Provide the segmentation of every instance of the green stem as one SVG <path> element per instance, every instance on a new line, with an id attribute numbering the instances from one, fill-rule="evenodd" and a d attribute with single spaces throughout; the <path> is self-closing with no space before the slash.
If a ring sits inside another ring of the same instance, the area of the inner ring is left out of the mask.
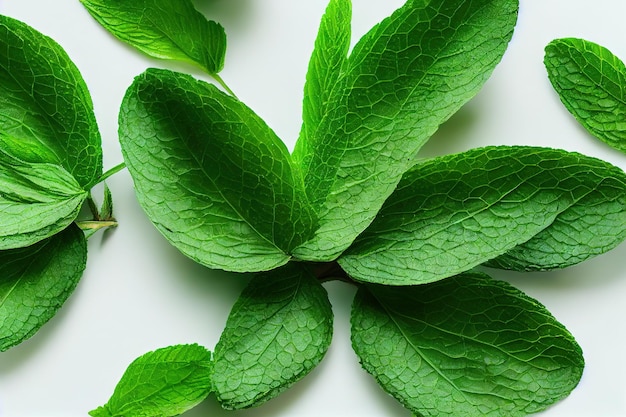
<path id="1" fill-rule="evenodd" d="M 113 175 L 120 171 L 126 167 L 125 162 L 123 162 L 106 171 L 100 178 L 99 177 L 98 183 L 100 183 L 104 181 Z"/>
<path id="2" fill-rule="evenodd" d="M 226 90 L 226 92 L 235 98 L 237 98 L 237 97 L 234 92 L 230 89 L 223 79 L 217 74 L 211 74 L 212 76 L 219 85 Z"/>

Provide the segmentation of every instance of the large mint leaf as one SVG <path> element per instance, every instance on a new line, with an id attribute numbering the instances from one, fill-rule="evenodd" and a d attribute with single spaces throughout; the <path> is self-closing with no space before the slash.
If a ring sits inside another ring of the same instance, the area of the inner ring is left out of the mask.
<path id="1" fill-rule="evenodd" d="M 134 181 L 139 201 L 150 218 L 167 239 L 188 256 L 207 266 L 240 272 L 268 270 L 286 263 L 293 248 L 310 238 L 315 225 L 312 210 L 309 206 L 299 171 L 292 166 L 289 152 L 272 130 L 244 104 L 220 91 L 215 87 L 182 74 L 153 69 L 136 78 L 126 95 L 120 111 L 120 140 L 125 160 Z"/>
<path id="2" fill-rule="evenodd" d="M 626 152 L 626 67 L 621 60 L 604 47 L 584 39 L 565 38 L 553 40 L 546 46 L 544 61 L 551 83 L 565 106 L 574 117 L 594 136 L 622 152 Z"/>
<path id="3" fill-rule="evenodd" d="M 576 153 L 544 148 L 499 146 L 474 149 L 463 153 L 436 158 L 420 164 L 406 174 L 373 223 L 338 260 L 340 264 L 354 279 L 392 285 L 420 284 L 434 281 L 460 273 L 513 250 L 521 257 L 525 254 L 528 262 L 546 267 L 563 267 L 612 248 L 626 237 L 626 173 L 603 161 Z M 533 254 L 524 242 L 533 242 Z"/>
<path id="4" fill-rule="evenodd" d="M 316 136 L 318 128 L 324 116 L 334 104 L 330 99 L 332 90 L 336 85 L 347 61 L 348 50 L 350 45 L 351 25 L 351 0 L 331 0 L 322 18 L 315 43 L 315 47 L 309 62 L 304 90 L 303 107 L 303 122 L 297 146 L 307 146 L 313 142 L 307 138 Z M 295 156 L 311 154 L 311 150 L 299 149 L 293 152 Z"/>
<path id="5" fill-rule="evenodd" d="M 303 265 L 289 264 L 281 269 L 256 275 L 243 292 L 233 308 L 227 322 L 226 327 L 215 349 L 214 388 L 223 407 L 230 409 L 249 407 L 271 399 L 308 373 L 320 362 L 328 348 L 332 337 L 332 311 L 325 289 Z"/>
<path id="6" fill-rule="evenodd" d="M 325 114 L 315 135 L 301 137 L 309 143 L 295 145 L 294 158 L 303 169 L 307 191 L 320 219 L 320 227 L 313 239 L 298 248 L 294 253 L 301 259 L 323 261 L 336 258 L 371 222 L 385 200 L 393 191 L 402 175 L 411 165 L 414 155 L 440 125 L 477 93 L 503 55 L 516 23 L 518 0 L 411 0 L 366 34 L 356 45 L 345 66 L 345 70 L 330 95 Z"/>
<path id="7" fill-rule="evenodd" d="M 145 354 L 133 361 L 124 373 L 108 403 L 88 413 L 94 417 L 168 417 L 177 416 L 194 407 L 204 400 L 211 391 L 211 380 L 212 366 L 211 353 L 203 347 L 194 344 L 190 345 L 177 345 L 159 349 Z"/>
<path id="8" fill-rule="evenodd" d="M 216 75 L 223 67 L 226 49 L 226 35 L 222 26 L 213 21 L 209 21 L 193 7 L 192 0 L 81 0 L 81 2 L 95 19 L 107 30 L 120 40 L 131 45 L 146 54 L 157 58 L 183 61 L 198 65 L 210 74 Z"/>
<path id="9" fill-rule="evenodd" d="M 73 223 L 64 231 L 29 247 L 0 251 L 0 350 L 4 351 L 30 337 L 55 314 L 74 290 L 86 266 L 87 247 L 83 232 Z"/>
<path id="10" fill-rule="evenodd" d="M 73 177 L 62 166 L 45 163 L 29 163 L 18 160 L 0 151 L 0 250 L 16 248 L 27 246 L 44 239 L 66 228 L 77 216 L 83 202 L 87 196 L 87 192 L 83 190 Z"/>
<path id="11" fill-rule="evenodd" d="M 352 344 L 364 368 L 375 377 L 381 386 L 415 414 L 421 416 L 459 416 L 470 417 L 523 416 L 540 411 L 569 394 L 579 382 L 584 365 L 581 349 L 567 330 L 538 302 L 506 283 L 492 280 L 484 274 L 468 273 L 427 285 L 403 288 L 375 286 L 359 289 L 355 299 L 352 312 Z"/>
<path id="12" fill-rule="evenodd" d="M 21 22 L 4 16 L 0 16 L 0 149 L 24 161 L 58 164 L 71 174 L 82 188 L 88 189 L 97 182 L 102 173 L 102 160 L 101 141 L 89 92 L 78 70 L 64 51 L 57 43 Z"/>

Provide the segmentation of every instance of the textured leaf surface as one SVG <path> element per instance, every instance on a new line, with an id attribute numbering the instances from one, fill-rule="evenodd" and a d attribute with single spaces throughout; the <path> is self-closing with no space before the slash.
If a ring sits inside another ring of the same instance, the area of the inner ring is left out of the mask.
<path id="1" fill-rule="evenodd" d="M 497 263 L 517 269 L 540 269 L 564 267 L 610 249 L 626 238 L 626 173 L 603 161 L 575 153 L 545 148 L 499 146 L 475 149 L 463 153 L 436 158 L 418 165 L 406 174 L 371 225 L 339 259 L 339 263 L 351 276 L 364 281 L 396 285 L 406 285 L 431 282 L 460 273 L 506 253 Z"/>
<path id="2" fill-rule="evenodd" d="M 166 238 L 188 256 L 207 266 L 240 272 L 267 270 L 285 264 L 290 258 L 289 251 L 310 237 L 315 226 L 314 216 L 308 203 L 300 173 L 292 167 L 290 156 L 284 145 L 261 119 L 242 103 L 223 93 L 213 86 L 185 75 L 163 70 L 149 70 L 137 78 L 126 94 L 120 114 L 120 140 L 125 160 L 134 181 L 139 201 L 149 217 Z"/>
<path id="3" fill-rule="evenodd" d="M 412 0 L 376 26 L 360 40 L 349 57 L 343 73 L 332 92 L 317 134 L 303 138 L 309 143 L 296 145 L 293 156 L 305 172 L 305 183 L 311 200 L 320 217 L 320 227 L 314 238 L 297 249 L 295 253 L 299 258 L 310 260 L 328 260 L 336 258 L 370 223 L 387 197 L 391 194 L 404 172 L 409 168 L 414 155 L 438 127 L 479 91 L 506 49 L 516 21 L 518 0 Z"/>
<path id="4" fill-rule="evenodd" d="M 199 65 L 210 74 L 217 74 L 223 67 L 226 48 L 226 35 L 222 26 L 213 21 L 209 21 L 193 7 L 191 0 L 80 0 L 89 12 L 102 26 L 116 37 L 150 56 L 162 59 L 178 60 Z"/>
<path id="5" fill-rule="evenodd" d="M 303 107 L 303 123 L 298 146 L 306 146 L 310 143 L 307 138 L 314 137 L 324 116 L 334 104 L 330 99 L 332 90 L 336 85 L 347 61 L 348 51 L 350 44 L 351 26 L 351 0 L 331 0 L 322 18 L 315 43 L 315 47 L 309 62 L 304 90 Z M 299 150 L 294 151 L 294 155 L 309 154 L 310 150 Z"/>
<path id="6" fill-rule="evenodd" d="M 542 305 L 506 283 L 492 280 L 484 274 L 468 273 L 427 285 L 403 288 L 393 287 L 378 287 L 360 288 L 354 301 L 352 315 L 352 344 L 364 368 L 373 375 L 384 389 L 419 416 L 523 416 L 540 411 L 568 395 L 580 379 L 584 365 L 581 349 L 570 334 Z"/>
<path id="7" fill-rule="evenodd" d="M 215 349 L 214 385 L 217 396 L 223 407 L 233 409 L 253 406 L 272 398 L 306 375 L 320 362 L 328 348 L 332 337 L 332 310 L 325 290 L 310 272 L 299 265 L 290 264 L 280 269 L 256 275 L 243 292 L 232 310 L 223 333 Z"/>
<path id="8" fill-rule="evenodd" d="M 622 152 L 626 152 L 626 67 L 622 61 L 607 49 L 597 44 L 583 39 L 566 38 L 553 40 L 546 46 L 544 62 L 551 82 L 568 111 L 594 136 Z"/>
<path id="9" fill-rule="evenodd" d="M 34 245 L 24 248 L 0 251 L 0 350 L 4 351 L 29 338 L 56 313 L 73 291 L 81 277 L 86 265 L 87 247 L 83 233 L 77 226 L 71 225 L 64 231 Z"/>
<path id="10" fill-rule="evenodd" d="M 94 417 L 166 417 L 177 416 L 192 408 L 204 400 L 211 391 L 211 376 L 212 368 L 211 353 L 203 347 L 194 344 L 190 345 L 177 345 L 159 349 L 145 354 L 131 363 L 123 375 L 108 403 L 88 413 Z"/>
<path id="11" fill-rule="evenodd" d="M 78 70 L 64 51 L 57 43 L 21 22 L 4 16 L 0 16 L 0 149 L 24 161 L 59 164 L 72 175 L 83 189 L 88 189 L 97 182 L 102 173 L 102 162 L 101 141 L 89 92 Z"/>
<path id="12" fill-rule="evenodd" d="M 72 176 L 60 166 L 46 163 L 28 163 L 20 161 L 0 151 L 0 250 L 16 248 L 27 246 L 44 239 L 66 228 L 77 216 L 83 202 L 87 196 L 87 192 L 83 190 Z"/>

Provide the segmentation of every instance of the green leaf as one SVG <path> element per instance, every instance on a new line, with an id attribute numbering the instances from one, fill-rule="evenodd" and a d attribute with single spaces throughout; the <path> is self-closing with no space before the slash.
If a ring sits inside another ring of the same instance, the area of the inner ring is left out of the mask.
<path id="1" fill-rule="evenodd" d="M 88 413 L 94 417 L 166 417 L 177 416 L 194 407 L 204 400 L 211 391 L 211 380 L 212 368 L 211 353 L 206 349 L 196 344 L 170 346 L 147 353 L 133 361 L 126 370 L 108 402 L 102 406 Z"/>
<path id="2" fill-rule="evenodd" d="M 329 346 L 332 335 L 332 310 L 325 290 L 312 274 L 301 265 L 289 264 L 281 269 L 256 275 L 243 292 L 233 308 L 227 322 L 226 327 L 215 349 L 214 387 L 218 398 L 224 408 L 233 409 L 255 406 L 274 397 L 311 371 L 322 359 Z"/>
<path id="3" fill-rule="evenodd" d="M 169 241 L 191 258 L 207 266 L 238 272 L 268 270 L 287 263 L 292 249 L 310 237 L 315 226 L 314 214 L 308 203 L 299 171 L 293 167 L 286 147 L 266 124 L 244 104 L 220 91 L 215 87 L 182 74 L 152 69 L 137 78 L 126 94 L 120 113 L 120 140 L 125 160 L 134 181 L 139 201 L 151 220 Z"/>
<path id="4" fill-rule="evenodd" d="M 542 268 L 566 266 L 614 247 L 626 237 L 626 173 L 604 161 L 574 153 L 546 148 L 498 146 L 475 149 L 463 153 L 436 158 L 420 164 L 406 174 L 373 223 L 339 259 L 339 263 L 352 277 L 364 281 L 393 285 L 407 285 L 431 282 L 457 274 L 511 251 L 521 258 L 526 254 L 527 262 Z"/>
<path id="5" fill-rule="evenodd" d="M 371 222 L 387 197 L 392 193 L 404 172 L 411 166 L 414 155 L 440 125 L 477 93 L 503 55 L 516 23 L 518 0 L 412 0 L 376 26 L 357 43 L 330 95 L 329 102 L 315 135 L 302 137 L 306 144 L 296 144 L 293 157 L 303 169 L 307 193 L 320 218 L 320 227 L 313 239 L 298 248 L 294 253 L 300 259 L 324 261 L 336 258 Z"/>
<path id="6" fill-rule="evenodd" d="M 352 344 L 364 368 L 375 377 L 380 385 L 406 407 L 419 416 L 523 416 L 540 411 L 569 394 L 579 382 L 584 365 L 581 349 L 567 330 L 538 302 L 506 283 L 492 280 L 484 274 L 467 273 L 450 279 L 427 285 L 402 288 L 372 286 L 359 289 L 352 310 Z"/>
<path id="7" fill-rule="evenodd" d="M 594 136 L 622 152 L 626 152 L 626 67 L 622 61 L 607 49 L 599 45 L 583 39 L 566 38 L 553 40 L 546 46 L 544 61 L 551 82 L 568 111 Z"/>
<path id="8" fill-rule="evenodd" d="M 20 161 L 0 151 L 0 250 L 12 249 L 30 245 L 61 231 L 74 221 L 87 194 L 76 181 L 62 166 L 46 163 L 29 163 Z"/>
<path id="9" fill-rule="evenodd" d="M 78 70 L 62 48 L 54 41 L 21 22 L 4 16 L 0 16 L 0 150 L 24 161 L 55 164 L 60 165 L 73 176 L 83 189 L 90 189 L 102 174 L 102 160 L 101 141 L 89 92 Z"/>
<path id="10" fill-rule="evenodd" d="M 304 90 L 303 107 L 303 124 L 297 146 L 306 146 L 310 143 L 307 138 L 315 136 L 323 117 L 334 103 L 330 101 L 332 89 L 336 86 L 346 63 L 350 44 L 351 26 L 351 0 L 331 0 L 322 18 L 315 43 L 315 47 L 309 62 Z M 294 155 L 309 154 L 311 150 L 299 150 L 294 151 Z"/>
<path id="11" fill-rule="evenodd" d="M 53 317 L 73 291 L 81 277 L 86 265 L 87 250 L 86 241 L 81 230 L 74 225 L 70 225 L 67 229 L 45 240 L 25 248 L 0 251 L 0 351 L 4 351 L 22 342 L 30 337 L 43 325 Z"/>
<path id="12" fill-rule="evenodd" d="M 223 68 L 226 49 L 226 35 L 222 26 L 215 22 L 208 20 L 196 10 L 190 0 L 80 0 L 91 15 L 107 30 L 120 40 L 155 58 L 183 61 L 198 65 L 210 74 L 215 75 Z"/>

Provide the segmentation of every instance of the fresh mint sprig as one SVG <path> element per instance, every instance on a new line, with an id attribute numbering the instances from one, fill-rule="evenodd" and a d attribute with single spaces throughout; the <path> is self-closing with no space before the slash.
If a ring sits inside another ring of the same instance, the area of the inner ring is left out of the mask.
<path id="1" fill-rule="evenodd" d="M 237 99 L 191 76 L 154 68 L 137 77 L 126 93 L 120 112 L 120 143 L 142 207 L 160 232 L 183 253 L 206 266 L 236 272 L 257 272 L 233 309 L 215 351 L 211 388 L 226 409 L 253 407 L 273 397 L 307 374 L 322 358 L 329 343 L 331 315 L 322 282 L 339 279 L 358 286 L 352 317 L 352 342 L 363 365 L 390 394 L 417 415 L 506 415 L 520 416 L 540 411 L 569 394 L 579 381 L 584 365 L 581 350 L 571 335 L 541 304 L 508 285 L 472 270 L 481 265 L 537 270 L 568 266 L 612 248 L 624 238 L 626 174 L 606 162 L 565 151 L 530 147 L 489 147 L 415 163 L 418 150 L 443 123 L 477 93 L 503 55 L 515 25 L 518 3 L 510 0 L 410 1 L 363 36 L 349 55 L 351 6 L 349 0 L 331 0 L 320 26 L 305 85 L 302 129 L 292 155 L 259 116 Z"/>

